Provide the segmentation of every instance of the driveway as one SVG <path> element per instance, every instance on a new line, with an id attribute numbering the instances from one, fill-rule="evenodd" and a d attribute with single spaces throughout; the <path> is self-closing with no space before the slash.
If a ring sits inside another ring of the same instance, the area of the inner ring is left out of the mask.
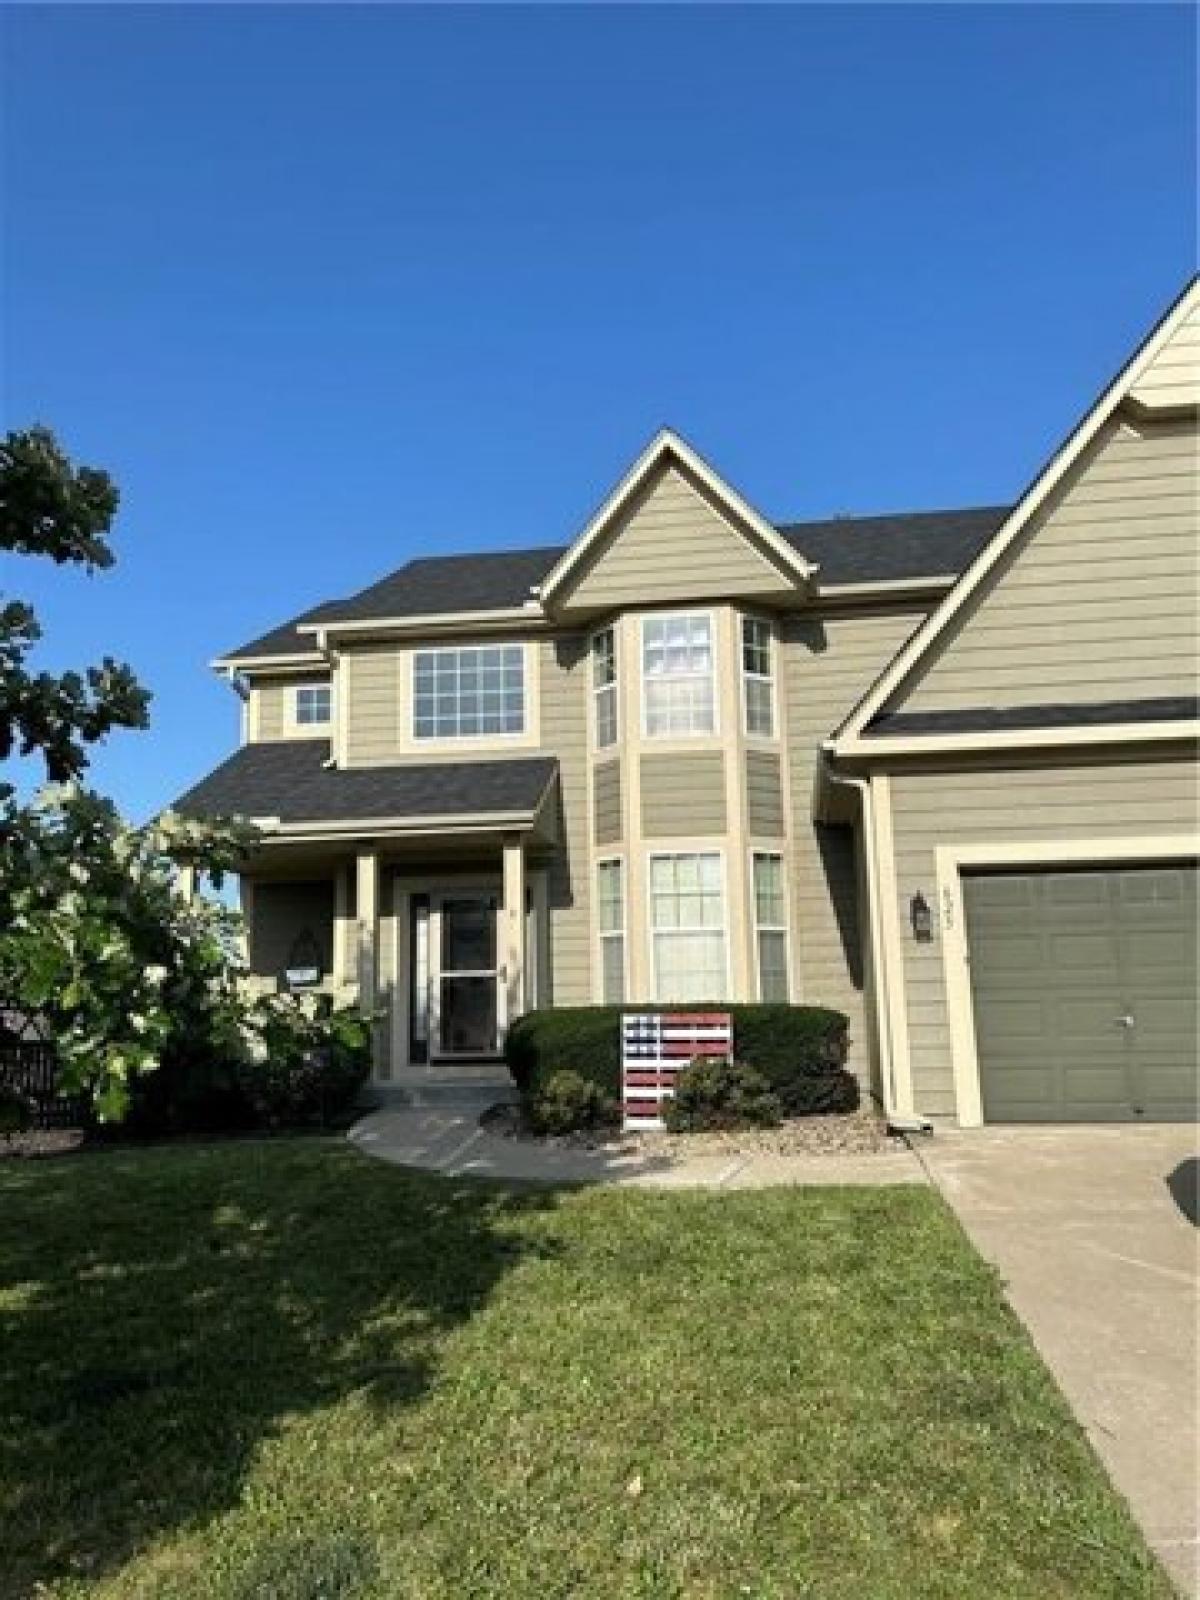
<path id="1" fill-rule="evenodd" d="M 1200 1593 L 1200 1402 L 1198 1321 L 1197 1132 L 1190 1127 L 1156 1125 L 1152 1127 L 1004 1128 L 939 1132 L 916 1148 L 981 1253 L 1000 1270 L 1012 1302 L 1163 1563 L 1189 1597 Z"/>

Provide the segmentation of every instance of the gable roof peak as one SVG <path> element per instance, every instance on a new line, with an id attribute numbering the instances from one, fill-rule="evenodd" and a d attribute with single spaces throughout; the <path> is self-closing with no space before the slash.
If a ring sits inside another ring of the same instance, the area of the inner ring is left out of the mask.
<path id="1" fill-rule="evenodd" d="M 815 575 L 816 569 L 781 533 L 699 454 L 677 430 L 667 425 L 660 427 L 587 523 L 532 592 L 546 606 L 604 536 L 637 493 L 666 462 L 672 458 L 739 522 L 765 551 L 770 559 L 795 583 L 808 583 Z"/>

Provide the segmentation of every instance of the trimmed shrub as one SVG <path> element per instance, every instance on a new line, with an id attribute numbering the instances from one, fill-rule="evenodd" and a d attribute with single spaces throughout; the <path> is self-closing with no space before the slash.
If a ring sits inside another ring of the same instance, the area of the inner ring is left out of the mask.
<path id="1" fill-rule="evenodd" d="M 257 1122 L 269 1127 L 284 1127 L 318 1121 L 326 1124 L 351 1102 L 370 1072 L 370 1048 L 358 1052 L 336 1042 L 297 1056 L 273 1056 L 264 1062 L 238 1064 L 236 1071 L 238 1087 Z"/>
<path id="2" fill-rule="evenodd" d="M 370 1073 L 371 1031 L 369 1022 L 352 1012 L 337 1012 L 321 1019 L 325 1042 L 302 1044 L 285 1029 L 275 1033 L 262 1059 L 214 1058 L 198 1050 L 188 1055 L 166 1057 L 155 1071 L 142 1074 L 132 1085 L 130 1112 L 117 1131 L 141 1136 L 246 1131 L 258 1127 L 276 1128 L 330 1121 L 349 1105 Z"/>
<path id="3" fill-rule="evenodd" d="M 619 1119 L 618 1101 L 606 1094 L 600 1086 L 572 1070 L 553 1071 L 526 1102 L 527 1116 L 535 1132 L 546 1135 L 555 1135 L 614 1127 Z"/>
<path id="4" fill-rule="evenodd" d="M 664 1120 L 669 1132 L 682 1132 L 777 1126 L 782 1119 L 782 1103 L 762 1075 L 747 1065 L 721 1057 L 696 1058 L 678 1075 L 674 1098 L 664 1108 Z"/>
<path id="5" fill-rule="evenodd" d="M 857 1102 L 857 1083 L 844 1067 L 848 1046 L 847 1017 L 829 1008 L 783 1005 L 723 1005 L 717 1002 L 704 1005 L 624 1007 L 566 1007 L 529 1013 L 513 1022 L 506 1039 L 506 1061 L 518 1089 L 528 1102 L 553 1071 L 572 1071 L 596 1085 L 615 1102 L 620 1098 L 620 1021 L 624 1010 L 646 1013 L 680 1010 L 722 1010 L 732 1015 L 736 1056 L 763 1076 L 780 1099 L 786 1114 L 803 1114 L 811 1110 L 852 1109 Z M 818 1087 L 814 1080 L 829 1080 Z"/>

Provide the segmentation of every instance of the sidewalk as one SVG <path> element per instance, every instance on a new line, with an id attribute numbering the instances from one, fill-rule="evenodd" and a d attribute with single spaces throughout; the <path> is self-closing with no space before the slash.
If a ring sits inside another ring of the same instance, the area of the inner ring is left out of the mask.
<path id="1" fill-rule="evenodd" d="M 779 1185 L 878 1185 L 928 1182 L 920 1163 L 905 1147 L 881 1155 L 739 1155 L 731 1153 L 672 1156 L 624 1150 L 538 1144 L 489 1132 L 478 1124 L 480 1115 L 490 1106 L 513 1097 L 510 1083 L 499 1081 L 448 1086 L 432 1083 L 403 1096 L 393 1092 L 379 1109 L 367 1113 L 349 1130 L 348 1139 L 365 1153 L 396 1164 L 455 1177 L 571 1185 L 597 1182 L 652 1188 L 750 1189 Z"/>

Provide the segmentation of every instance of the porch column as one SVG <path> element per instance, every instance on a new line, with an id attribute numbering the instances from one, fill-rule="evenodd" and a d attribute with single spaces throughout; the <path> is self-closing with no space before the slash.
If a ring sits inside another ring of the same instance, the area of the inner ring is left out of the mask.
<path id="1" fill-rule="evenodd" d="M 194 864 L 181 862 L 178 866 L 178 884 L 181 894 L 189 904 L 195 903 L 198 893 L 198 872 Z"/>
<path id="2" fill-rule="evenodd" d="M 514 833 L 503 836 L 503 893 L 502 946 L 507 999 L 506 1016 L 508 1022 L 515 1020 L 524 1011 L 525 930 L 526 926 L 525 905 L 524 841 L 523 835 Z"/>
<path id="3" fill-rule="evenodd" d="M 352 944 L 353 924 L 350 912 L 352 863 L 344 862 L 336 866 L 334 880 L 334 912 L 332 950 L 332 976 L 335 988 L 348 984 L 354 977 L 350 953 Z"/>
<path id="4" fill-rule="evenodd" d="M 357 878 L 356 928 L 357 934 L 356 960 L 359 1004 L 363 1009 L 373 1009 L 376 1000 L 377 972 L 379 863 L 378 852 L 373 846 L 359 851 L 356 864 Z"/>

